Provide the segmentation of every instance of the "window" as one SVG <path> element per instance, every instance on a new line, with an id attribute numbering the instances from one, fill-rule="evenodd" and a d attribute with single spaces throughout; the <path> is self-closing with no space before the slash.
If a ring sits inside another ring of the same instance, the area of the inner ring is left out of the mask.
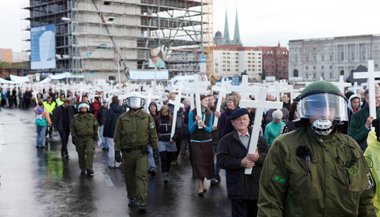
<path id="1" fill-rule="evenodd" d="M 294 69 L 293 74 L 294 77 L 298 77 L 299 75 L 299 71 L 296 69 Z"/>
<path id="2" fill-rule="evenodd" d="M 309 61 L 309 57 L 307 55 L 305 58 L 305 62 L 308 63 Z"/>
<path id="3" fill-rule="evenodd" d="M 324 66 L 321 66 L 321 69 L 324 70 Z"/>
<path id="4" fill-rule="evenodd" d="M 305 70 L 308 70 L 308 66 L 305 66 Z"/>
<path id="5" fill-rule="evenodd" d="M 333 78 L 333 73 L 330 73 L 330 78 Z"/>
<path id="6" fill-rule="evenodd" d="M 333 68 L 333 66 L 331 64 L 329 68 L 331 71 Z"/>
<path id="7" fill-rule="evenodd" d="M 314 62 L 317 62 L 317 56 L 316 55 L 314 56 L 313 57 Z"/>
<path id="8" fill-rule="evenodd" d="M 333 61 L 333 56 L 331 54 L 329 59 L 331 60 L 329 61 Z"/>
<path id="9" fill-rule="evenodd" d="M 313 70 L 316 70 L 316 66 L 313 66 Z"/>
<path id="10" fill-rule="evenodd" d="M 324 59 L 324 55 L 321 56 L 321 60 L 323 63 Z"/>
<path id="11" fill-rule="evenodd" d="M 313 78 L 316 79 L 316 73 L 313 73 Z"/>
<path id="12" fill-rule="evenodd" d="M 342 62 L 344 59 L 344 51 L 341 51 L 340 56 Z"/>

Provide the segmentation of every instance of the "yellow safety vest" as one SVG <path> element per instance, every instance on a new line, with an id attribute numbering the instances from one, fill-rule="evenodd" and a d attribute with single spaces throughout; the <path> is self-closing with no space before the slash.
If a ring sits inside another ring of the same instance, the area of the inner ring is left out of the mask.
<path id="1" fill-rule="evenodd" d="M 56 102 L 52 102 L 50 105 L 47 101 L 44 101 L 43 103 L 45 110 L 46 108 L 48 112 L 51 113 L 52 113 L 55 108 L 56 104 Z"/>
<path id="2" fill-rule="evenodd" d="M 60 106 L 64 104 L 64 103 L 59 97 L 57 100 L 56 98 L 57 105 Z"/>

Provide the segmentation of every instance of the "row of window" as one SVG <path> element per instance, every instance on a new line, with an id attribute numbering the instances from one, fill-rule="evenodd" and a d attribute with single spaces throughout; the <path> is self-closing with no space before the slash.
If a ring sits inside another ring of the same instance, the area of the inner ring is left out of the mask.
<path id="1" fill-rule="evenodd" d="M 223 59 L 232 59 L 228 56 L 223 56 Z M 235 57 L 235 59 L 238 59 L 240 57 Z M 261 57 L 257 57 L 257 59 L 261 59 Z M 248 59 L 252 59 L 251 58 L 248 58 Z M 253 59 L 254 59 L 256 58 L 252 58 Z"/>
<path id="2" fill-rule="evenodd" d="M 312 79 L 310 78 L 316 79 L 317 77 L 317 73 L 306 73 L 306 78 L 308 79 Z M 333 78 L 334 78 L 334 73 L 329 73 L 330 79 Z M 321 75 L 319 75 L 323 78 L 326 78 L 325 73 L 321 73 Z"/>
<path id="3" fill-rule="evenodd" d="M 239 52 L 232 53 L 230 52 L 223 52 L 223 55 L 239 55 Z M 260 56 L 263 54 L 260 53 L 248 53 L 246 54 L 253 56 L 251 55 L 256 55 L 256 54 Z"/>
<path id="4" fill-rule="evenodd" d="M 321 70 L 324 70 L 325 68 L 326 67 L 322 65 L 321 68 Z M 309 70 L 309 66 L 305 66 L 305 70 Z M 317 67 L 315 66 L 312 67 L 313 70 L 317 70 Z M 333 68 L 332 64 L 331 66 L 330 64 L 329 69 L 332 70 Z"/>
<path id="5" fill-rule="evenodd" d="M 348 59 L 347 58 L 345 55 L 344 51 L 342 49 L 339 54 L 339 61 L 350 60 L 355 60 L 356 58 L 355 54 L 355 50 L 352 50 Z M 360 60 L 367 60 L 366 50 L 363 50 L 361 53 L 359 61 Z M 315 63 L 319 62 L 318 61 L 317 55 L 314 55 L 313 58 L 313 62 Z M 320 61 L 323 62 L 325 61 L 325 56 L 323 55 L 320 56 Z M 294 60 L 297 64 L 298 60 L 298 56 L 299 55 L 295 54 L 294 59 Z M 309 61 L 309 56 L 305 56 L 305 62 L 308 63 Z M 333 61 L 333 55 L 329 55 L 329 61 Z"/>
<path id="6" fill-rule="evenodd" d="M 229 67 L 229 68 L 232 66 L 228 65 L 223 65 L 223 67 Z M 248 65 L 248 67 L 255 67 L 257 66 L 255 65 Z M 261 65 L 258 65 L 257 67 L 261 68 Z M 284 68 L 286 68 L 285 66 Z"/>
<path id="7" fill-rule="evenodd" d="M 248 69 L 250 68 L 246 69 L 246 71 L 251 72 L 255 72 L 256 70 L 257 69 Z M 230 69 L 225 69 L 225 67 L 223 70 L 224 72 L 229 71 L 234 71 Z M 235 69 L 236 72 L 240 71 L 238 70 L 240 69 Z M 219 71 L 217 67 L 215 70 L 218 71 Z M 257 70 L 259 72 L 261 72 L 261 70 Z"/>

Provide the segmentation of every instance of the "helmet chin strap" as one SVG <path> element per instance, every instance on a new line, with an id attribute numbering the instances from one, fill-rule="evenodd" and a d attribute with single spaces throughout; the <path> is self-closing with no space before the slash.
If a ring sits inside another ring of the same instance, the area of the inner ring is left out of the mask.
<path id="1" fill-rule="evenodd" d="M 332 131 L 334 127 L 333 123 L 329 120 L 325 120 L 319 119 L 315 121 L 314 122 L 311 127 L 313 131 L 319 135 L 329 135 Z"/>

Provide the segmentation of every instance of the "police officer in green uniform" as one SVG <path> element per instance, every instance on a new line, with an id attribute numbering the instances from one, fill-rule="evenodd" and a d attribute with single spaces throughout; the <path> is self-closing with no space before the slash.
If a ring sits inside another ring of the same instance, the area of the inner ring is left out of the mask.
<path id="1" fill-rule="evenodd" d="M 87 176 L 94 176 L 93 166 L 93 162 L 95 146 L 94 145 L 94 140 L 97 141 L 98 137 L 97 132 L 98 128 L 98 124 L 96 119 L 94 115 L 88 112 L 90 107 L 88 103 L 84 102 L 80 102 L 78 106 L 79 114 L 75 114 L 71 122 L 70 129 L 72 136 L 72 143 L 76 146 L 76 150 L 78 154 L 79 167 L 80 167 L 82 176 L 87 171 Z"/>
<path id="2" fill-rule="evenodd" d="M 120 151 L 122 154 L 122 172 L 125 178 L 129 201 L 128 206 L 137 205 L 141 211 L 145 211 L 147 200 L 147 186 L 149 165 L 148 158 L 148 143 L 154 148 L 158 148 L 158 144 L 157 133 L 155 127 L 155 122 L 152 116 L 141 109 L 143 108 L 145 101 L 141 95 L 137 93 L 132 93 L 126 100 L 126 106 L 131 109 L 119 117 L 116 126 L 114 135 L 115 151 L 115 160 L 120 163 L 121 157 Z"/>
<path id="3" fill-rule="evenodd" d="M 324 81 L 319 81 L 308 85 L 297 99 L 298 103 L 297 107 L 299 128 L 289 133 L 281 135 L 275 140 L 267 156 L 261 173 L 258 206 L 258 216 L 263 217 L 298 217 L 318 217 L 322 216 L 331 217 L 375 217 L 376 213 L 372 201 L 375 191 L 374 182 L 369 167 L 357 142 L 350 137 L 339 132 L 340 126 L 348 121 L 347 108 L 347 102 L 336 86 Z"/>
<path id="4" fill-rule="evenodd" d="M 49 95 L 47 101 L 44 101 L 43 104 L 44 108 L 49 112 L 50 118 L 52 120 L 54 120 L 53 115 L 53 113 L 55 109 L 57 104 L 53 100 L 52 96 Z M 52 136 L 53 130 L 53 126 L 49 126 L 51 127 L 47 127 L 46 131 L 46 135 L 49 135 L 50 139 Z"/>

